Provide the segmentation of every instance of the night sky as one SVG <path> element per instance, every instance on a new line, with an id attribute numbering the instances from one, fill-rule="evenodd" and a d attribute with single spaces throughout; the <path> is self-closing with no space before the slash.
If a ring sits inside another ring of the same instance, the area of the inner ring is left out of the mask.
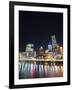
<path id="1" fill-rule="evenodd" d="M 43 12 L 39 12 L 23 11 L 19 11 L 19 51 L 24 51 L 26 47 L 26 44 L 31 43 L 35 44 L 34 45 L 34 49 L 37 50 L 41 47 L 39 46 L 43 46 L 45 50 L 46 49 L 48 48 L 48 43 L 51 42 L 51 35 L 56 35 L 57 44 L 58 42 L 62 47 L 63 43 L 63 14 L 61 13 L 57 13 Z"/>

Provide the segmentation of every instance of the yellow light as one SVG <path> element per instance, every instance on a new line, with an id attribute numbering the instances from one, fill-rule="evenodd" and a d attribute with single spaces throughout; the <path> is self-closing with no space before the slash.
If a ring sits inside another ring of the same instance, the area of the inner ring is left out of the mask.
<path id="1" fill-rule="evenodd" d="M 60 51 L 63 55 L 63 47 L 60 47 Z"/>
<path id="2" fill-rule="evenodd" d="M 53 55 L 51 54 L 46 54 L 45 58 L 48 60 L 52 59 L 53 57 Z"/>

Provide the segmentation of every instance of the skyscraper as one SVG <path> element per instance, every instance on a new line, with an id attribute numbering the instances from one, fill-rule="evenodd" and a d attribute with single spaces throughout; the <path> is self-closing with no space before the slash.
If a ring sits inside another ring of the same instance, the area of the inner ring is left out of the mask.
<path id="1" fill-rule="evenodd" d="M 49 41 L 48 47 L 48 51 L 52 51 L 52 45 Z"/>
<path id="2" fill-rule="evenodd" d="M 27 52 L 29 57 L 33 57 L 34 55 L 33 53 L 34 49 L 34 44 L 27 44 L 26 47 L 26 52 Z"/>
<path id="3" fill-rule="evenodd" d="M 56 51 L 57 47 L 57 43 L 55 35 L 52 35 L 51 37 L 52 41 L 52 45 L 53 51 Z"/>
<path id="4" fill-rule="evenodd" d="M 33 52 L 34 48 L 34 44 L 27 44 L 26 47 L 26 52 Z"/>

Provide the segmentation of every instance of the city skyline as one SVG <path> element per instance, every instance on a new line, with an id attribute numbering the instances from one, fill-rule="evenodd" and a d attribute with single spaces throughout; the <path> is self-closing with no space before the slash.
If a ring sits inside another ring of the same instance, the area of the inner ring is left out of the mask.
<path id="1" fill-rule="evenodd" d="M 54 47 L 53 46 L 52 39 L 50 43 L 49 41 L 47 46 L 46 44 L 47 48 L 46 49 L 42 46 L 38 46 L 38 50 L 35 50 L 35 44 L 33 43 L 27 43 L 25 47 L 25 50 L 22 51 L 26 51 L 27 47 L 26 49 L 27 45 L 30 45 L 31 48 L 32 46 L 35 51 L 39 51 L 41 47 L 44 51 L 45 50 L 53 51 Z M 58 43 L 57 42 L 55 38 L 56 43 L 54 44 L 56 44 L 56 48 L 59 47 L 59 48 L 63 46 L 58 45 L 60 44 Z M 55 35 L 52 35 L 53 38 Z"/>
<path id="2" fill-rule="evenodd" d="M 56 36 L 57 43 L 62 46 L 63 46 L 63 14 L 61 13 L 49 13 L 51 12 L 47 13 L 35 12 L 28 11 L 30 12 L 23 11 L 19 11 L 19 51 L 24 51 L 26 46 L 27 45 L 25 44 L 32 43 L 36 46 L 34 46 L 35 50 L 37 50 L 41 47 L 39 46 L 43 46 L 44 49 L 47 49 L 48 48 L 48 44 L 52 42 L 51 40 L 51 36 L 54 35 Z"/>

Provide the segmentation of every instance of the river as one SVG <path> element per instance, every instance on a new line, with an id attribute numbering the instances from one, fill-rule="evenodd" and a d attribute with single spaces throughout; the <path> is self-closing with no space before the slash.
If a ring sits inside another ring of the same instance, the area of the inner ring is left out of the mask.
<path id="1" fill-rule="evenodd" d="M 47 63 L 49 62 L 29 62 L 23 61 L 25 62 L 19 62 L 19 79 L 23 79 L 36 78 L 45 78 L 58 77 L 63 77 L 63 63 L 58 63 L 54 62 L 56 63 L 52 62 Z"/>

